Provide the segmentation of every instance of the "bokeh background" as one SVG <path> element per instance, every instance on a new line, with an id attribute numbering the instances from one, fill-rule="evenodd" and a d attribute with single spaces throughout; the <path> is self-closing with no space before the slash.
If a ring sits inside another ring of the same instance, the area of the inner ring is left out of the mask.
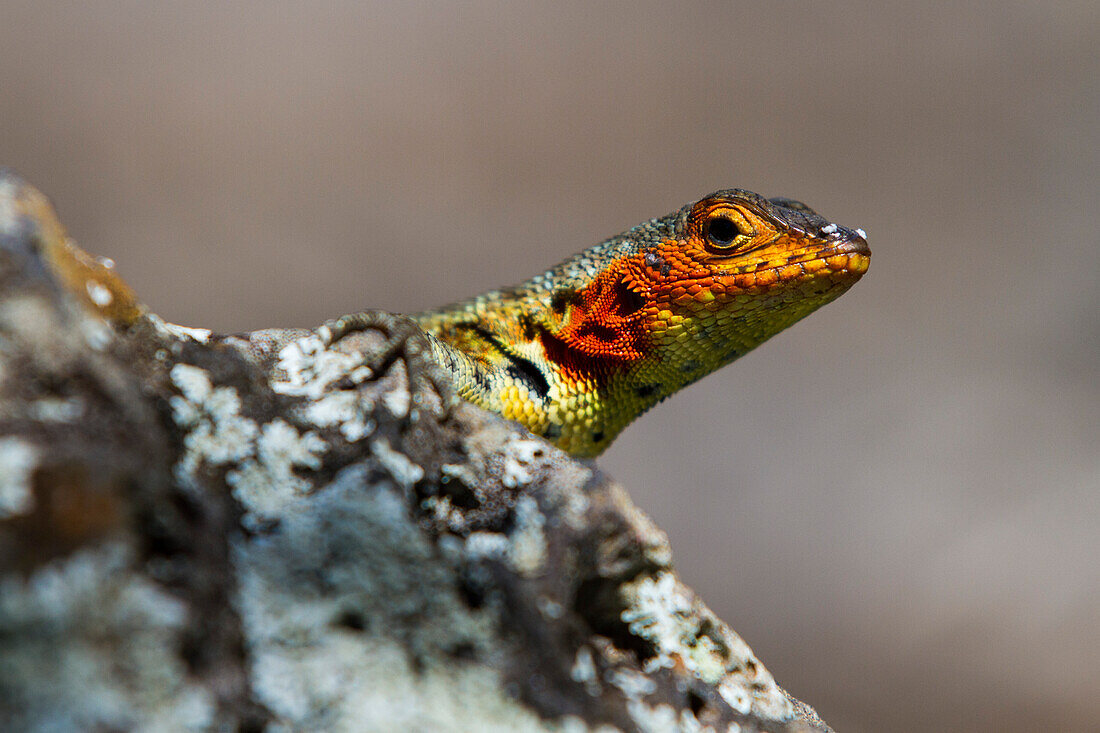
<path id="1" fill-rule="evenodd" d="M 169 320 L 227 331 L 313 323 L 367 306 L 410 312 L 522 279 L 593 243 L 719 188 L 735 186 L 802 199 L 841 224 L 866 228 L 875 255 L 868 276 L 842 299 L 647 415 L 599 461 L 670 534 L 680 572 L 749 643 L 780 681 L 840 731 L 1088 731 L 1100 727 L 1100 242 L 1097 209 L 1100 160 L 1100 3 L 886 3 L 450 3 L 73 3 L 1 0 L 0 5 L 0 158 L 52 196 L 72 234 L 91 252 L 110 256 L 148 304 Z"/>

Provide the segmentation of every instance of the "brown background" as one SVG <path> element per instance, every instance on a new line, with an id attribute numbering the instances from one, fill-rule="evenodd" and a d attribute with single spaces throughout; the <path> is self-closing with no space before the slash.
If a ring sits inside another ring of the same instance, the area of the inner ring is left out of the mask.
<path id="1" fill-rule="evenodd" d="M 600 239 L 724 186 L 801 198 L 841 224 L 866 228 L 875 254 L 869 274 L 853 291 L 740 362 L 663 404 L 625 434 L 600 462 L 670 534 L 681 573 L 747 640 L 780 680 L 841 731 L 1096 731 L 1100 714 L 1100 285 L 1096 182 L 1100 164 L 1100 3 L 901 4 L 559 3 L 539 8 L 498 3 L 197 4 L 12 2 L 0 1 L 0 157 L 51 195 L 74 236 L 90 251 L 111 256 L 148 303 L 168 320 L 226 330 L 310 323 L 365 307 L 412 311 L 521 279 Z"/>

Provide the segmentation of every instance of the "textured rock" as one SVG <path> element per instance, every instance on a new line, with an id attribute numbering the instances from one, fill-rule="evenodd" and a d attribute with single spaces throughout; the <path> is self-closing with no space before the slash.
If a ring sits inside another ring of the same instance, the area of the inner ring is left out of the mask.
<path id="1" fill-rule="evenodd" d="M 167 324 L 145 310 L 107 262 L 95 260 L 72 246 L 41 195 L 9 173 L 0 176 L 0 719 L 19 730 L 601 730 L 828 731 L 812 710 L 786 695 L 743 641 L 676 578 L 666 538 L 607 477 L 502 419 L 454 399 L 444 376 L 423 355 L 423 344 L 400 318 L 380 313 L 377 326 L 328 344 L 320 331 L 272 331 L 225 337 Z"/>

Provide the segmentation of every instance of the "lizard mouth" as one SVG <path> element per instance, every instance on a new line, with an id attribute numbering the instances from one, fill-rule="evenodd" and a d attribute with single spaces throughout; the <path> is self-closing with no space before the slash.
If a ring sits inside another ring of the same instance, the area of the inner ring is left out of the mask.
<path id="1" fill-rule="evenodd" d="M 870 262 L 871 252 L 862 229 L 852 230 L 841 227 L 837 227 L 827 241 L 829 245 L 810 261 L 823 264 L 819 269 L 822 274 L 828 274 L 835 278 L 839 278 L 850 283 L 856 281 L 867 271 Z"/>
<path id="2" fill-rule="evenodd" d="M 748 284 L 790 287 L 813 282 L 820 283 L 824 281 L 847 286 L 854 284 L 868 270 L 871 253 L 864 239 L 860 238 L 832 243 L 797 260 L 775 267 L 760 268 L 750 275 Z"/>
<path id="3" fill-rule="evenodd" d="M 831 269 L 834 269 L 834 261 L 840 269 L 847 269 L 861 274 L 866 271 L 871 256 L 871 252 L 865 240 L 861 238 L 838 243 L 821 254 L 817 259 L 824 260 Z M 841 262 L 839 258 L 845 258 L 847 262 Z"/>
<path id="4" fill-rule="evenodd" d="M 850 285 L 860 278 L 868 269 L 871 255 L 864 233 L 860 229 L 853 230 L 835 225 L 831 225 L 816 234 L 795 253 L 777 256 L 768 252 L 761 252 L 755 262 L 745 262 L 731 274 L 736 288 L 745 289 L 754 286 L 772 287 L 777 285 L 790 286 L 809 281 L 830 280 L 835 283 Z"/>

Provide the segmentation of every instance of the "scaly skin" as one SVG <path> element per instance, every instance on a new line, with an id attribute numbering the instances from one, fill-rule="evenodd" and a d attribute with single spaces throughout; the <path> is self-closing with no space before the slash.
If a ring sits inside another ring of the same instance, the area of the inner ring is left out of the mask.
<path id="1" fill-rule="evenodd" d="M 626 425 L 662 399 L 738 357 L 843 293 L 867 271 L 870 253 L 863 234 L 828 222 L 803 204 L 785 199 L 767 199 L 743 189 L 718 192 L 663 218 L 651 220 L 583 252 L 525 283 L 411 317 L 430 337 L 435 357 L 451 372 L 461 397 L 516 421 L 574 455 L 588 457 L 600 454 Z"/>

